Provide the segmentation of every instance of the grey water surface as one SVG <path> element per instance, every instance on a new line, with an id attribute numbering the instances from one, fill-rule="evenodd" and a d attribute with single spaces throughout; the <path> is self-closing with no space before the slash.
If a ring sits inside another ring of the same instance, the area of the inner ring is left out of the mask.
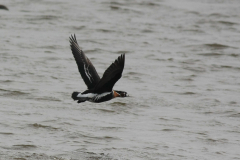
<path id="1" fill-rule="evenodd" d="M 80 159 L 123 160 L 183 160 L 201 160 L 240 159 L 240 0 L 227 1 L 221 0 L 157 0 L 153 1 L 135 0 L 125 0 L 121 1 L 101 0 L 4 0 L 0 2 L 10 10 L 0 10 L 0 160 L 28 160 L 41 159 L 76 160 Z M 104 103 L 96 104 L 89 102 L 78 104 L 71 99 L 71 92 L 76 91 L 84 91 L 86 87 L 78 71 L 69 46 L 69 35 L 76 33 L 78 42 L 95 67 L 101 77 L 106 68 L 122 53 L 126 53 L 125 67 L 122 78 L 117 82 L 114 89 L 126 91 L 132 96 L 127 98 L 117 98 Z"/>

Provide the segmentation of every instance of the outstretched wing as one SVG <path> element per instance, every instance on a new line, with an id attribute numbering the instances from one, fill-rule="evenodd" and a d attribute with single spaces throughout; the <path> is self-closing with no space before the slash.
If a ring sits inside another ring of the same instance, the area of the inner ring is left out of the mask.
<path id="1" fill-rule="evenodd" d="M 91 62 L 83 52 L 80 48 L 77 42 L 75 34 L 74 35 L 73 37 L 71 34 L 70 40 L 70 44 L 72 52 L 78 66 L 78 69 L 84 81 L 88 88 L 89 89 L 91 89 L 95 87 L 96 85 L 100 80 L 100 78 L 96 71 L 95 67 L 93 66 Z"/>
<path id="2" fill-rule="evenodd" d="M 95 86 L 94 91 L 96 93 L 111 92 L 113 87 L 117 81 L 121 78 L 124 67 L 125 59 L 125 54 L 123 54 L 117 58 L 114 63 L 112 63 L 104 73 L 103 76 L 97 85 Z"/>

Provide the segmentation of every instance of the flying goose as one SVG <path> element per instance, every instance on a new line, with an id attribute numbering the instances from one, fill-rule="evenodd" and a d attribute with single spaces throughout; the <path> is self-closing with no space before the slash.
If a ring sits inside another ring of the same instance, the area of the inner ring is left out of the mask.
<path id="1" fill-rule="evenodd" d="M 81 93 L 82 92 L 73 92 L 72 95 L 73 100 L 77 100 L 78 104 L 87 101 L 98 103 L 108 101 L 114 98 L 119 97 L 128 97 L 128 96 L 127 92 L 121 91 L 113 90 L 113 87 L 117 81 L 121 78 L 124 67 L 125 59 L 125 54 L 120 55 L 106 70 L 103 75 L 103 76 L 100 80 L 100 78 L 95 68 L 91 62 L 88 58 L 80 48 L 77 42 L 75 34 L 72 36 L 71 34 L 70 41 L 70 46 L 74 57 L 78 67 L 78 69 L 88 89 L 85 91 Z"/>

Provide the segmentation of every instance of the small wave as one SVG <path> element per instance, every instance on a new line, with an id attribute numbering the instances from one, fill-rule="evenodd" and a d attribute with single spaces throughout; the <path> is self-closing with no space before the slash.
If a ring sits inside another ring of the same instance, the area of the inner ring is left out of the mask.
<path id="1" fill-rule="evenodd" d="M 161 117 L 160 119 L 159 117 L 160 120 L 169 121 L 169 119 Z"/>
<path id="2" fill-rule="evenodd" d="M 201 14 L 199 12 L 195 11 L 186 11 L 187 14 L 192 14 L 200 16 Z"/>
<path id="3" fill-rule="evenodd" d="M 212 142 L 217 142 L 217 140 L 216 139 L 208 138 L 207 141 Z"/>
<path id="4" fill-rule="evenodd" d="M 121 102 L 114 102 L 109 105 L 113 106 L 126 106 L 128 104 Z"/>
<path id="5" fill-rule="evenodd" d="M 101 2 L 105 4 L 116 5 L 122 5 L 124 4 L 114 1 L 110 2 Z"/>
<path id="6" fill-rule="evenodd" d="M 100 50 L 96 48 L 95 49 L 85 50 L 84 49 L 84 53 L 98 53 Z M 95 58 L 90 58 L 93 59 Z M 96 41 L 95 43 L 97 43 Z"/>
<path id="7" fill-rule="evenodd" d="M 0 132 L 0 134 L 5 135 L 13 135 L 13 133 L 7 132 Z"/>
<path id="8" fill-rule="evenodd" d="M 205 132 L 198 132 L 197 134 L 206 136 L 208 134 Z"/>
<path id="9" fill-rule="evenodd" d="M 124 128 L 122 127 L 101 127 L 102 130 L 115 130 L 113 131 L 118 130 Z"/>
<path id="10" fill-rule="evenodd" d="M 233 48 L 235 47 L 231 47 L 226 45 L 215 43 L 211 43 L 213 44 L 205 44 L 203 45 L 211 49 L 216 50 L 224 49 L 229 48 Z"/>
<path id="11" fill-rule="evenodd" d="M 187 77 L 183 78 L 178 79 L 180 80 L 185 81 L 195 81 L 191 78 Z"/>
<path id="12" fill-rule="evenodd" d="M 229 115 L 229 117 L 233 117 L 240 118 L 240 113 L 237 113 Z"/>
<path id="13" fill-rule="evenodd" d="M 219 139 L 207 138 L 206 141 L 212 143 L 225 143 L 229 140 L 225 139 Z"/>
<path id="14" fill-rule="evenodd" d="M 58 156 L 49 156 L 43 153 L 33 153 L 27 152 L 23 151 L 25 152 L 17 152 L 13 154 L 13 152 L 11 152 L 12 154 L 11 153 L 11 158 L 9 159 L 14 160 L 64 160 L 61 156 L 57 157 Z M 3 157 L 1 155 L 1 160 L 2 160 Z M 12 148 L 7 148 L 10 149 Z M 6 159 L 8 159 L 7 157 Z"/>
<path id="15" fill-rule="evenodd" d="M 195 72 L 205 72 L 207 70 L 201 67 L 182 67 L 185 69 Z"/>
<path id="16" fill-rule="evenodd" d="M 58 79 L 58 77 L 53 76 L 49 76 L 53 79 Z"/>
<path id="17" fill-rule="evenodd" d="M 234 101 L 230 101 L 232 102 L 230 102 L 228 103 L 234 105 L 238 103 Z"/>
<path id="18" fill-rule="evenodd" d="M 239 57 L 239 54 L 233 54 L 235 53 L 228 55 L 234 57 Z"/>
<path id="19" fill-rule="evenodd" d="M 218 13 L 213 13 L 208 16 L 210 17 L 223 18 L 228 18 L 229 16 Z"/>
<path id="20" fill-rule="evenodd" d="M 240 131 L 236 130 L 231 130 L 227 131 L 227 132 L 240 134 Z"/>
<path id="21" fill-rule="evenodd" d="M 221 65 L 220 67 L 222 68 L 226 68 L 233 69 L 240 70 L 240 67 L 229 66 L 225 65 Z"/>
<path id="22" fill-rule="evenodd" d="M 217 22 L 225 25 L 230 25 L 230 26 L 238 24 L 238 23 L 226 21 L 219 21 Z"/>
<path id="23" fill-rule="evenodd" d="M 111 113 L 116 111 L 105 109 L 101 109 L 97 108 L 97 110 L 104 112 L 111 112 Z"/>
<path id="24" fill-rule="evenodd" d="M 34 21 L 45 20 L 43 21 L 48 20 L 56 20 L 60 18 L 60 16 L 48 15 L 39 15 L 41 16 L 37 16 L 33 18 L 29 18 L 28 21 Z"/>
<path id="25" fill-rule="evenodd" d="M 54 52 L 47 50 L 45 51 L 43 52 L 45 53 L 54 53 Z"/>
<path id="26" fill-rule="evenodd" d="M 42 49 L 44 48 L 45 49 L 52 49 L 53 50 L 58 49 L 63 47 L 59 45 L 45 45 L 47 46 L 43 46 L 37 47 Z"/>
<path id="27" fill-rule="evenodd" d="M 154 31 L 149 29 L 145 29 L 140 32 L 144 33 L 153 33 Z"/>
<path id="28" fill-rule="evenodd" d="M 101 153 L 97 153 L 86 151 L 81 150 L 83 149 L 79 149 L 77 150 L 71 154 L 71 159 L 77 160 L 81 159 L 82 160 L 114 160 L 117 158 L 112 158 L 109 154 Z M 87 143 L 89 142 L 87 141 L 83 141 Z M 61 160 L 61 159 L 62 158 L 58 159 Z"/>
<path id="29" fill-rule="evenodd" d="M 240 70 L 240 67 L 233 66 L 227 65 L 219 65 L 213 64 L 215 65 L 210 65 L 214 68 L 216 68 L 229 69 Z"/>
<path id="30" fill-rule="evenodd" d="M 140 3 L 139 4 L 139 5 L 152 7 L 155 6 L 159 6 L 161 5 L 156 3 L 150 2 L 142 2 Z"/>
<path id="31" fill-rule="evenodd" d="M 113 10 L 119 11 L 119 9 L 122 13 L 126 13 L 130 12 L 139 14 L 143 14 L 143 12 L 142 11 L 135 8 L 132 8 L 128 6 L 121 6 L 121 7 L 116 5 L 112 5 L 109 7 Z"/>
<path id="32" fill-rule="evenodd" d="M 84 140 L 86 141 L 82 141 L 89 144 L 95 144 L 99 145 L 99 143 L 88 141 Z"/>
<path id="33" fill-rule="evenodd" d="M 108 29 L 97 29 L 97 31 L 107 33 L 117 32 L 116 31 Z"/>
<path id="34" fill-rule="evenodd" d="M 67 122 L 62 122 L 58 124 L 63 125 L 71 126 L 74 125 L 74 124 Z M 72 120 L 78 121 L 80 120 L 74 119 Z"/>
<path id="35" fill-rule="evenodd" d="M 28 126 L 35 128 L 35 129 L 42 128 L 52 130 L 58 130 L 60 129 L 55 127 L 49 126 L 47 126 L 36 123 L 32 124 L 31 124 Z"/>
<path id="36" fill-rule="evenodd" d="M 4 89 L 0 89 L 0 91 L 7 92 L 2 95 L 7 96 L 21 96 L 28 95 L 30 94 L 22 91 L 13 91 Z"/>
<path id="37" fill-rule="evenodd" d="M 198 29 L 185 29 L 187 30 L 182 30 L 187 32 L 200 33 L 198 34 L 206 33 L 202 30 Z"/>
<path id="38" fill-rule="evenodd" d="M 210 111 L 205 111 L 207 112 L 203 112 L 203 114 L 214 114 L 214 113 Z"/>
<path id="39" fill-rule="evenodd" d="M 180 93 L 178 94 L 185 95 L 192 95 L 197 93 L 191 92 L 182 92 L 184 93 Z"/>
<path id="40" fill-rule="evenodd" d="M 226 153 L 223 151 L 221 152 L 214 152 L 217 154 L 224 155 Z"/>
<path id="41" fill-rule="evenodd" d="M 117 10 L 121 8 L 120 7 L 112 5 L 109 7 L 113 10 Z"/>
<path id="42" fill-rule="evenodd" d="M 67 137 L 73 139 L 79 138 L 82 137 L 93 139 L 98 140 L 118 140 L 121 138 L 109 136 L 97 136 L 91 135 L 88 133 L 71 133 L 73 134 L 68 134 Z"/>
<path id="43" fill-rule="evenodd" d="M 29 149 L 27 150 L 31 149 L 34 149 L 38 147 L 34 145 L 30 145 L 20 144 L 18 145 L 13 145 L 12 149 L 20 150 L 23 149 Z"/>
<path id="44" fill-rule="evenodd" d="M 86 26 L 72 26 L 72 29 L 75 30 L 81 30 L 86 28 Z"/>
<path id="45" fill-rule="evenodd" d="M 9 80 L 0 80 L 0 83 L 10 83 L 15 81 Z M 1 90 L 1 89 L 0 88 L 0 90 Z"/>
<path id="46" fill-rule="evenodd" d="M 216 57 L 217 56 L 221 56 L 225 54 L 217 53 L 201 53 L 197 55 L 206 56 L 212 56 Z"/>
<path id="47" fill-rule="evenodd" d="M 162 131 L 167 131 L 167 132 L 171 131 L 175 131 L 175 129 L 162 129 Z"/>
<path id="48" fill-rule="evenodd" d="M 40 101 L 55 101 L 60 102 L 62 100 L 52 97 L 41 97 L 37 98 L 33 98 Z"/>
<path id="49" fill-rule="evenodd" d="M 119 54 L 130 53 L 130 51 L 123 50 L 125 51 L 118 51 L 115 53 Z"/>
<path id="50" fill-rule="evenodd" d="M 143 75 L 141 73 L 135 72 L 129 72 L 125 74 L 133 76 L 136 75 Z"/>
<path id="51" fill-rule="evenodd" d="M 238 49 L 235 47 L 223 44 L 215 43 L 207 43 L 207 44 L 191 45 L 185 46 L 188 47 L 192 48 L 195 50 L 193 51 L 199 50 L 208 49 L 213 51 L 213 53 L 206 53 L 206 55 L 211 54 L 216 54 L 214 53 L 220 54 L 216 51 L 220 50 L 229 49 L 227 48 Z M 204 52 L 203 56 L 205 54 Z"/>

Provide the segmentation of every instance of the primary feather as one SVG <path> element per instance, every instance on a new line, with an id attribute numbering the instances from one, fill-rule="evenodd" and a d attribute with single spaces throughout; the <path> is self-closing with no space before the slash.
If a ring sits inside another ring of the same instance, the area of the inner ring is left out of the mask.
<path id="1" fill-rule="evenodd" d="M 95 67 L 93 66 L 91 62 L 88 58 L 80 48 L 77 42 L 76 37 L 75 35 L 70 37 L 70 44 L 73 55 L 78 66 L 78 69 L 84 81 L 88 88 L 89 89 L 93 89 L 100 80 L 100 78 L 96 71 Z"/>

